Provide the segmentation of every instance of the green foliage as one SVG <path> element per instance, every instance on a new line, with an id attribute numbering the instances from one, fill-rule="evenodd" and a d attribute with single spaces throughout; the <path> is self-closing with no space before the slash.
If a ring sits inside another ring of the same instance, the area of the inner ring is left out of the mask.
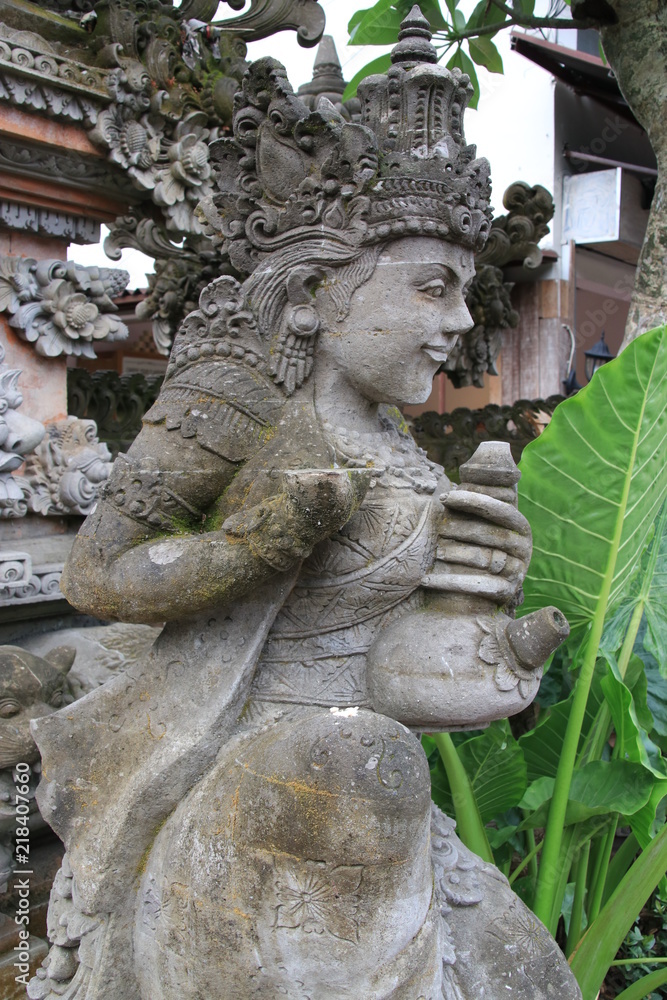
<path id="1" fill-rule="evenodd" d="M 522 459 L 521 508 L 533 527 L 534 552 L 524 590 L 526 597 L 523 614 L 552 602 L 567 616 L 573 630 L 589 626 L 598 615 L 608 616 L 623 603 L 629 579 L 633 576 L 667 491 L 667 420 L 664 378 L 667 367 L 667 337 L 662 329 L 637 339 L 629 348 L 631 359 L 624 354 L 601 369 L 587 388 L 560 406 L 543 436 L 527 446 Z"/>
<path id="2" fill-rule="evenodd" d="M 558 407 L 546 432 L 523 453 L 520 502 L 532 525 L 536 551 L 526 585 L 528 610 L 555 603 L 575 622 L 575 637 L 555 656 L 537 699 L 544 702 L 535 726 L 515 740 L 505 723 L 495 723 L 479 736 L 448 738 L 449 764 L 435 752 L 443 737 L 426 744 L 433 781 L 433 798 L 447 811 L 476 811 L 498 863 L 511 875 L 514 887 L 555 934 L 561 914 L 568 915 L 568 951 L 585 1000 L 594 1000 L 611 962 L 645 902 L 663 877 L 667 861 L 667 761 L 666 757 L 667 699 L 664 610 L 667 569 L 667 451 L 665 383 L 667 344 L 665 328 L 644 335 L 598 372 L 588 387 Z M 633 829 L 623 848 L 612 854 L 617 824 Z M 647 993 L 658 980 L 646 978 Z M 451 765 L 454 751 L 461 771 Z"/>

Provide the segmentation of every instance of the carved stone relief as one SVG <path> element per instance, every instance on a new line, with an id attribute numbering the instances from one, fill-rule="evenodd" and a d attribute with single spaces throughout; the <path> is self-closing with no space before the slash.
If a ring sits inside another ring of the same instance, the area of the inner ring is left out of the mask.
<path id="1" fill-rule="evenodd" d="M 533 268 L 538 267 L 542 260 L 542 254 L 537 244 L 549 231 L 548 224 L 554 213 L 554 205 L 552 195 L 541 185 L 530 186 L 523 182 L 515 182 L 504 192 L 503 203 L 509 214 L 494 218 L 486 247 L 478 256 L 478 263 L 483 264 L 491 264 L 499 267 L 511 262 L 522 262 L 524 267 Z"/>
<path id="2" fill-rule="evenodd" d="M 100 340 L 122 340 L 128 336 L 128 329 L 116 316 L 117 308 L 112 300 L 125 289 L 130 275 L 120 269 L 89 267 L 58 260 L 42 260 L 5 256 L 0 259 L 0 311 L 8 313 L 10 325 L 22 339 L 34 345 L 37 352 L 45 357 L 55 357 L 64 354 L 95 358 L 94 343 Z"/>
<path id="3" fill-rule="evenodd" d="M 22 477 L 12 475 L 23 465 L 25 456 L 39 444 L 45 433 L 44 425 L 26 415 L 17 412 L 23 401 L 18 385 L 20 370 L 10 369 L 4 363 L 5 349 L 0 342 L 0 518 L 22 517 L 28 510 Z M 16 580 L 23 581 L 25 576 L 29 576 L 29 568 L 20 572 L 13 557 L 0 573 L 0 578 L 5 586 Z"/>
<path id="4" fill-rule="evenodd" d="M 91 420 L 81 420 L 71 416 L 64 420 L 47 425 L 45 438 L 28 458 L 25 465 L 24 476 L 28 486 L 28 507 L 32 512 L 47 515 L 70 514 L 85 516 L 89 513 L 97 501 L 101 487 L 108 478 L 111 467 L 111 455 L 106 445 L 98 441 L 96 424 Z"/>
<path id="5" fill-rule="evenodd" d="M 78 216 L 21 204 L 0 199 L 0 222 L 7 228 L 24 232 L 30 232 L 46 236 L 52 236 L 67 239 L 73 242 L 90 244 L 100 242 L 100 224 L 92 220 Z"/>

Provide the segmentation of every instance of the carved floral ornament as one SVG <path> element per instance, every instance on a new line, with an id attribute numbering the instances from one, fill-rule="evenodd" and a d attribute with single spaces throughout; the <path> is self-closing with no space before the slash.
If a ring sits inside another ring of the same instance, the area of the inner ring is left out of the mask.
<path id="1" fill-rule="evenodd" d="M 9 324 L 23 340 L 33 344 L 37 352 L 46 357 L 56 357 L 64 354 L 95 358 L 93 344 L 100 340 L 122 340 L 128 336 L 128 329 L 115 315 L 117 308 L 112 300 L 123 292 L 129 279 L 128 272 L 119 269 L 88 267 L 58 260 L 36 261 L 32 259 L 8 256 L 0 258 L 0 311 L 9 314 Z"/>

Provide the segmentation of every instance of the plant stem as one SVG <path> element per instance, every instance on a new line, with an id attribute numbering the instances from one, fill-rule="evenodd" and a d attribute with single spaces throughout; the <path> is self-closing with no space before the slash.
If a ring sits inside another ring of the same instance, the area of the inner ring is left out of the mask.
<path id="1" fill-rule="evenodd" d="M 465 39 L 497 34 L 501 30 L 508 27 L 517 26 L 532 29 L 578 29 L 596 28 L 600 27 L 600 21 L 591 19 L 574 19 L 539 17 L 534 17 L 515 15 L 503 22 L 458 31 L 454 29 L 448 32 L 446 36 L 450 41 L 455 42 Z"/>
<path id="2" fill-rule="evenodd" d="M 667 865 L 667 825 L 663 827 L 630 868 L 602 908 L 598 917 L 588 928 L 570 959 L 571 968 L 579 983 L 584 1000 L 594 1000 L 607 972 L 637 915 L 663 876 Z"/>
<path id="3" fill-rule="evenodd" d="M 628 665 L 634 646 L 643 615 L 645 604 L 645 598 L 642 597 L 637 604 L 633 612 L 623 643 L 619 656 L 618 663 L 619 672 L 622 680 L 624 680 Z"/>
<path id="4" fill-rule="evenodd" d="M 576 683 L 574 698 L 564 737 L 545 833 L 535 897 L 534 913 L 549 927 L 559 873 L 558 865 L 570 788 L 582 728 L 604 622 L 604 611 L 607 601 L 610 581 L 606 580 L 606 591 L 600 604 L 603 610 L 594 617 L 579 677 Z"/>
<path id="5" fill-rule="evenodd" d="M 523 870 L 529 865 L 532 867 L 532 863 L 534 862 L 535 858 L 541 847 L 541 843 L 534 845 L 528 854 L 524 857 L 519 865 L 509 878 L 510 885 L 513 884 L 516 879 Z M 534 835 L 533 837 L 533 843 L 534 841 Z"/>
<path id="6" fill-rule="evenodd" d="M 632 863 L 639 848 L 639 844 L 634 833 L 630 833 L 616 853 L 610 863 L 604 888 L 602 900 L 602 905 L 605 905 L 609 897 L 615 890 L 619 883 L 626 873 Z"/>
<path id="7" fill-rule="evenodd" d="M 565 950 L 566 957 L 569 957 L 580 938 L 583 922 L 584 904 L 586 893 L 586 882 L 591 844 L 590 839 L 581 847 L 576 864 L 575 877 L 575 888 L 570 923 Z"/>
<path id="8" fill-rule="evenodd" d="M 616 961 L 611 964 L 611 967 L 617 967 L 629 965 L 641 964 L 650 965 L 667 963 L 667 957 L 656 957 L 647 956 L 640 958 L 635 958 Z"/>
<path id="9" fill-rule="evenodd" d="M 433 737 L 438 749 L 446 772 L 454 803 L 458 833 L 465 845 L 484 860 L 493 864 L 494 860 L 470 781 L 449 733 L 437 733 Z"/>
<path id="10" fill-rule="evenodd" d="M 611 855 L 618 822 L 618 816 L 603 840 L 599 852 L 591 886 L 588 911 L 588 920 L 591 924 L 600 912 L 604 890 L 607 879 Z"/>
<path id="11" fill-rule="evenodd" d="M 536 883 L 538 872 L 536 854 L 540 845 L 536 845 L 534 830 L 528 829 L 526 832 L 526 839 L 529 849 L 529 857 L 528 855 L 530 874 Z"/>

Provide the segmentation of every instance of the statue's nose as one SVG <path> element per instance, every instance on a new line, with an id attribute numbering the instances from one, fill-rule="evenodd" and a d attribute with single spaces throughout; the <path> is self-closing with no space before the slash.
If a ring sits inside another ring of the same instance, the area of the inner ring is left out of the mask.
<path id="1" fill-rule="evenodd" d="M 466 304 L 462 294 L 456 303 L 452 308 L 448 309 L 443 319 L 441 330 L 443 334 L 462 334 L 468 331 L 474 326 L 474 322 Z"/>

